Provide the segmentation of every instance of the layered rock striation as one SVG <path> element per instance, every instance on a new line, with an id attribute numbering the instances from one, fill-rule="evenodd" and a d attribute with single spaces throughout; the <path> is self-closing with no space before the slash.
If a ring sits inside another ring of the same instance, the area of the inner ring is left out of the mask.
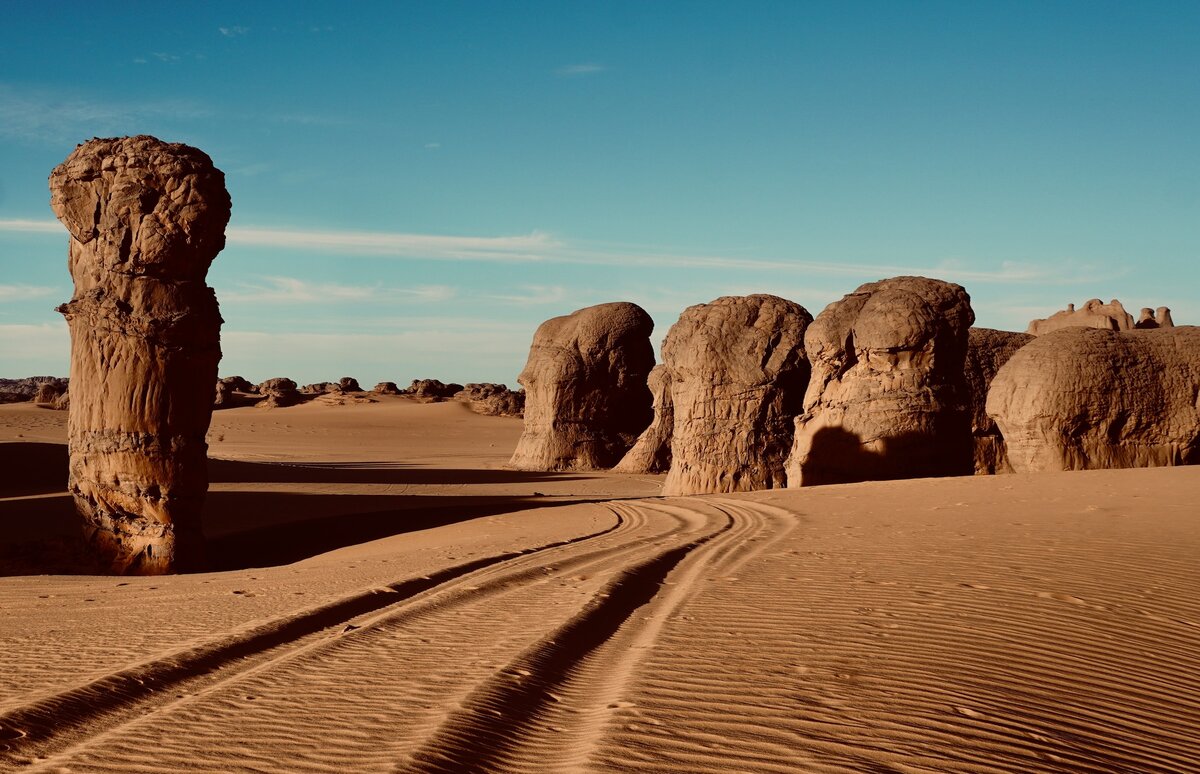
<path id="1" fill-rule="evenodd" d="M 813 369 L 804 403 L 804 413 L 796 419 L 795 441 L 788 464 L 789 487 L 857 481 L 971 474 L 973 467 L 970 402 L 964 372 L 969 330 L 974 318 L 967 292 L 957 284 L 921 277 L 898 277 L 866 284 L 824 309 L 809 328 L 804 341 Z"/>
<path id="2" fill-rule="evenodd" d="M 201 507 L 207 488 L 205 435 L 209 425 L 220 354 L 219 335 L 221 320 L 215 295 L 204 282 L 210 263 L 224 245 L 231 204 L 222 176 L 205 153 L 188 146 L 142 136 L 90 141 L 77 147 L 50 175 L 51 207 L 70 234 L 69 267 L 75 286 L 72 300 L 58 308 L 66 318 L 72 335 L 69 486 L 84 523 L 85 538 L 113 573 L 164 573 L 196 566 L 202 561 Z"/>
<path id="3" fill-rule="evenodd" d="M 592 306 L 544 322 L 535 333 L 526 365 L 517 380 L 525 387 L 524 430 L 510 463 L 515 468 L 527 470 L 587 470 L 608 468 L 619 462 L 654 416 L 646 378 L 654 364 L 654 354 L 649 338 L 654 324 L 648 314 L 634 303 L 618 302 Z"/>
<path id="4" fill-rule="evenodd" d="M 1124 332 L 1089 328 L 1071 328 L 1042 336 L 1018 350 L 995 374 L 985 409 L 1003 433 L 1012 469 L 1024 472 L 1162 466 L 1200 463 L 1200 409 L 1196 397 L 1200 392 L 1200 327 L 1185 326 Z"/>
<path id="5" fill-rule="evenodd" d="M 794 417 L 801 409 L 810 370 L 804 347 L 805 333 L 813 317 L 801 306 L 775 295 L 727 296 L 686 309 L 664 338 L 662 353 L 672 403 L 671 458 L 662 493 L 669 495 L 748 491 L 782 487 L 786 485 L 785 461 L 792 442 Z"/>

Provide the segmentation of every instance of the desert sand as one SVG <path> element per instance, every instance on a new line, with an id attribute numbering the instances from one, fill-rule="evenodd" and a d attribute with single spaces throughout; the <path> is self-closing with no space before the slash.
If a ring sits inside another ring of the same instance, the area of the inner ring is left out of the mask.
<path id="1" fill-rule="evenodd" d="M 1184 467 L 871 482 L 729 495 L 660 498 L 663 476 L 601 472 L 529 473 L 505 468 L 522 432 L 521 419 L 475 415 L 462 403 L 422 403 L 403 396 L 378 396 L 376 402 L 215 412 L 209 436 L 211 482 L 203 513 L 213 572 L 156 577 L 40 574 L 58 563 L 79 521 L 66 491 L 66 414 L 26 404 L 0 405 L 0 758 L 0 772 L 452 772 L 483 771 L 839 772 L 1196 772 L 1200 765 L 1200 469 Z"/>

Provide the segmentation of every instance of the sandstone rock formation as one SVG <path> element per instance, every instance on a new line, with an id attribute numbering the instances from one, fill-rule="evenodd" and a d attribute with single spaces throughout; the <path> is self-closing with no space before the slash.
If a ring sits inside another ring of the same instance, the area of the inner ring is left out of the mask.
<path id="1" fill-rule="evenodd" d="M 505 384 L 487 383 L 469 383 L 453 397 L 468 404 L 475 413 L 491 416 L 502 416 L 523 417 L 525 398 L 524 391 L 511 391 Z"/>
<path id="2" fill-rule="evenodd" d="M 654 416 L 650 425 L 639 437 L 635 444 L 615 467 L 613 471 L 629 473 L 663 473 L 669 470 L 671 463 L 671 448 L 674 424 L 674 409 L 668 373 L 664 365 L 656 365 L 648 375 L 648 387 L 651 391 Z"/>
<path id="3" fill-rule="evenodd" d="M 986 409 L 1004 435 L 1011 467 L 1018 472 L 1180 465 L 1200 463 L 1200 409 L 1196 397 L 1200 392 L 1200 327 L 1187 326 L 1126 332 L 1080 328 L 1062 330 L 1039 338 L 1017 351 L 993 378 Z"/>
<path id="4" fill-rule="evenodd" d="M 213 406 L 218 409 L 232 407 L 235 400 L 235 392 L 230 385 L 223 380 L 219 380 L 216 384 L 216 389 Z"/>
<path id="5" fill-rule="evenodd" d="M 1135 326 L 1136 329 L 1161 328 L 1170 328 L 1174 327 L 1172 316 L 1169 308 L 1162 306 L 1155 310 L 1148 307 L 1141 309 L 1139 319 Z"/>
<path id="6" fill-rule="evenodd" d="M 724 297 L 686 309 L 664 338 L 662 353 L 673 406 L 673 421 L 670 468 L 663 487 L 663 495 L 748 491 L 786 486 L 784 463 L 791 445 L 795 415 L 800 411 L 810 370 L 804 347 L 805 332 L 813 318 L 802 306 L 774 295 Z"/>
<path id="7" fill-rule="evenodd" d="M 361 392 L 362 390 L 357 380 L 351 377 L 342 377 L 338 383 L 340 389 L 345 392 Z"/>
<path id="8" fill-rule="evenodd" d="M 37 389 L 33 398 L 34 403 L 46 405 L 53 405 L 61 396 L 67 392 L 68 386 L 67 380 L 63 379 L 51 379 L 37 384 Z"/>
<path id="9" fill-rule="evenodd" d="M 373 388 L 372 392 L 379 394 L 394 395 L 399 395 L 401 392 L 396 383 L 388 381 L 379 383 Z"/>
<path id="10" fill-rule="evenodd" d="M 922 277 L 898 277 L 866 284 L 825 308 L 809 328 L 804 341 L 812 366 L 812 376 L 804 401 L 804 412 L 796 421 L 795 442 L 788 463 L 789 487 L 857 481 L 971 474 L 973 467 L 970 403 L 964 373 L 969 327 L 975 318 L 965 289 L 955 284 Z"/>
<path id="11" fill-rule="evenodd" d="M 205 437 L 210 421 L 219 357 L 220 316 L 214 292 L 204 282 L 210 262 L 223 247 L 231 207 L 223 176 L 206 154 L 189 146 L 142 137 L 95 139 L 77 147 L 50 175 L 51 208 L 70 233 L 69 268 L 76 287 L 71 302 L 58 307 L 68 321 L 72 336 L 69 486 L 85 524 L 85 535 L 95 552 L 114 572 L 163 573 L 195 566 L 202 561 L 201 507 L 207 488 Z"/>
<path id="12" fill-rule="evenodd" d="M 453 383 L 446 384 L 436 379 L 418 379 L 412 381 L 410 386 L 404 392 L 418 398 L 440 400 L 452 398 L 456 394 L 464 389 L 464 385 Z"/>
<path id="13" fill-rule="evenodd" d="M 214 404 L 214 409 L 225 409 L 247 405 L 254 400 L 248 394 L 256 392 L 256 387 L 240 376 L 233 376 L 220 379 L 217 383 Z"/>
<path id="14" fill-rule="evenodd" d="M 285 377 L 277 377 L 265 381 L 256 386 L 255 391 L 264 398 L 255 405 L 264 408 L 271 408 L 292 406 L 302 402 L 304 398 L 298 390 L 294 381 Z"/>
<path id="15" fill-rule="evenodd" d="M 965 375 L 971 404 L 972 420 L 971 430 L 974 441 L 974 464 L 976 474 L 992 474 L 1012 471 L 1008 464 L 1004 440 L 995 422 L 987 415 L 986 406 L 987 394 L 996 372 L 1017 350 L 1035 338 L 1029 334 L 972 327 L 969 331 L 969 341 L 965 365 Z"/>
<path id="16" fill-rule="evenodd" d="M 332 392 L 340 392 L 341 388 L 339 384 L 334 382 L 325 381 L 325 382 L 312 383 L 301 386 L 298 391 L 305 395 L 320 395 Z"/>
<path id="17" fill-rule="evenodd" d="M 20 378 L 0 378 L 0 404 L 24 402 L 35 400 L 41 385 L 48 383 L 59 385 L 65 390 L 69 381 L 64 378 L 48 376 L 35 376 Z"/>
<path id="18" fill-rule="evenodd" d="M 518 380 L 525 388 L 524 430 L 510 464 L 523 470 L 584 470 L 608 468 L 617 463 L 652 419 L 651 396 L 645 380 L 655 361 L 649 337 L 654 323 L 646 312 L 634 303 L 619 302 L 596 305 L 545 321 L 535 333 L 526 365 Z"/>
<path id="19" fill-rule="evenodd" d="M 1082 308 L 1077 311 L 1074 304 L 1069 304 L 1067 309 L 1057 312 L 1046 319 L 1036 319 L 1030 322 L 1026 333 L 1033 335 L 1040 335 L 1068 327 L 1089 327 L 1113 330 L 1131 330 L 1136 325 L 1132 317 L 1118 300 L 1114 299 L 1109 304 L 1104 304 L 1098 299 L 1089 299 Z"/>
<path id="20" fill-rule="evenodd" d="M 223 377 L 220 381 L 226 384 L 233 392 L 251 393 L 256 392 L 256 386 L 240 376 Z"/>

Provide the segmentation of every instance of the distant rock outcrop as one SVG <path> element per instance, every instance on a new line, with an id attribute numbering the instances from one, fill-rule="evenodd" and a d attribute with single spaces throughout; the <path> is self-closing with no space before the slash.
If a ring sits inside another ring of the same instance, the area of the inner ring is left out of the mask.
<path id="1" fill-rule="evenodd" d="M 220 352 L 220 317 L 214 292 L 204 283 L 210 263 L 224 245 L 231 204 L 222 176 L 205 153 L 188 146 L 142 136 L 92 140 L 78 147 L 50 174 L 51 208 L 70 233 L 69 267 L 76 287 L 70 302 L 60 306 L 72 335 L 69 487 L 85 524 L 85 536 L 98 557 L 114 572 L 151 574 L 170 572 L 200 564 L 203 552 L 200 513 L 207 486 L 205 435 L 209 427 Z"/>
<path id="2" fill-rule="evenodd" d="M 671 447 L 674 424 L 674 411 L 669 379 L 665 366 L 657 364 L 648 375 L 648 386 L 652 395 L 654 417 L 651 424 L 639 437 L 636 443 L 615 467 L 613 471 L 629 473 L 663 473 L 669 470 L 671 462 Z"/>
<path id="3" fill-rule="evenodd" d="M 1018 350 L 998 371 L 990 388 L 986 410 L 1004 435 L 1011 467 L 1018 472 L 1161 466 L 1200 463 L 1200 411 L 1196 397 L 1200 392 L 1200 327 L 1185 326 L 1124 332 L 1086 328 L 1064 329 L 1039 338 Z"/>
<path id="4" fill-rule="evenodd" d="M 664 338 L 662 353 L 673 404 L 673 423 L 670 467 L 662 489 L 664 495 L 749 491 L 786 486 L 785 461 L 792 442 L 794 416 L 800 411 L 810 370 L 804 347 L 805 332 L 813 318 L 802 306 L 774 295 L 727 296 L 686 309 Z"/>
<path id="5" fill-rule="evenodd" d="M 342 377 L 338 383 L 340 389 L 345 392 L 359 392 L 363 391 L 360 386 L 357 380 L 352 377 Z"/>
<path id="6" fill-rule="evenodd" d="M 307 384 L 298 388 L 299 392 L 305 395 L 320 395 L 333 392 L 340 392 L 341 388 L 339 384 L 334 382 L 325 381 L 316 383 Z"/>
<path id="7" fill-rule="evenodd" d="M 857 481 L 971 474 L 973 467 L 970 402 L 964 374 L 969 328 L 975 319 L 966 290 L 955 284 L 922 277 L 896 277 L 864 285 L 824 309 L 809 328 L 804 341 L 812 366 L 812 375 L 804 402 L 804 412 L 796 421 L 795 443 L 788 464 L 788 485 L 792 487 Z"/>
<path id="8" fill-rule="evenodd" d="M 518 379 L 526 391 L 524 430 L 510 464 L 524 470 L 584 470 L 609 468 L 621 459 L 652 419 L 651 397 L 646 381 L 655 359 L 649 337 L 654 325 L 648 314 L 634 303 L 618 302 L 589 307 L 543 322 L 535 333 L 525 367 Z"/>
<path id="9" fill-rule="evenodd" d="M 1041 335 L 1068 327 L 1087 327 L 1111 330 L 1127 331 L 1139 327 L 1172 327 L 1170 312 L 1166 307 L 1160 307 L 1160 320 L 1154 320 L 1154 313 L 1147 309 L 1142 310 L 1143 322 L 1136 325 L 1133 318 L 1118 300 L 1114 299 L 1107 304 L 1102 303 L 1099 299 L 1090 299 L 1078 311 L 1072 303 L 1064 310 L 1057 312 L 1046 319 L 1036 319 L 1030 322 L 1026 333 L 1032 335 Z M 1150 312 L 1149 325 L 1146 324 L 1146 312 Z M 1162 319 L 1166 319 L 1166 324 L 1162 324 Z"/>
<path id="10" fill-rule="evenodd" d="M 224 377 L 217 382 L 214 403 L 214 409 L 225 409 L 248 405 L 256 399 L 251 394 L 256 392 L 256 387 L 241 376 Z"/>
<path id="11" fill-rule="evenodd" d="M 240 376 L 223 377 L 220 381 L 228 386 L 229 389 L 235 392 L 250 393 L 256 392 L 256 386 Z"/>
<path id="12" fill-rule="evenodd" d="M 65 390 L 68 380 L 60 377 L 44 376 L 34 376 L 21 378 L 0 378 L 0 404 L 24 402 L 34 400 L 39 390 L 40 386 L 47 383 L 61 384 Z"/>
<path id="13" fill-rule="evenodd" d="M 1029 334 L 972 327 L 969 331 L 969 342 L 965 365 L 965 375 L 971 403 L 972 417 L 972 434 L 974 441 L 974 462 L 976 474 L 992 474 L 1012 471 L 1008 464 L 1005 443 L 998 427 L 986 412 L 987 394 L 995 374 L 1016 351 L 1036 338 Z"/>
<path id="14" fill-rule="evenodd" d="M 381 382 L 375 385 L 371 392 L 383 395 L 399 395 L 401 392 L 395 382 Z"/>
<path id="15" fill-rule="evenodd" d="M 455 383 L 446 384 L 436 379 L 418 379 L 413 381 L 405 393 L 418 398 L 433 400 L 443 400 L 451 398 L 464 389 L 463 385 Z"/>
<path id="16" fill-rule="evenodd" d="M 505 384 L 487 383 L 468 383 L 464 388 L 455 394 L 454 398 L 468 404 L 474 412 L 484 415 L 519 417 L 523 416 L 525 393 L 521 391 L 512 391 Z"/>
<path id="17" fill-rule="evenodd" d="M 291 379 L 284 377 L 277 377 L 265 381 L 256 386 L 255 391 L 262 396 L 262 400 L 254 405 L 264 408 L 273 408 L 293 406 L 303 401 L 304 397 L 297 388 L 296 383 Z"/>
<path id="18" fill-rule="evenodd" d="M 59 399 L 63 395 L 67 392 L 69 382 L 65 379 L 51 379 L 37 384 L 37 389 L 32 400 L 37 404 L 53 406 Z"/>
<path id="19" fill-rule="evenodd" d="M 1169 307 L 1161 306 L 1155 310 L 1148 307 L 1141 309 L 1139 319 L 1135 326 L 1138 329 L 1171 328 L 1175 327 Z"/>

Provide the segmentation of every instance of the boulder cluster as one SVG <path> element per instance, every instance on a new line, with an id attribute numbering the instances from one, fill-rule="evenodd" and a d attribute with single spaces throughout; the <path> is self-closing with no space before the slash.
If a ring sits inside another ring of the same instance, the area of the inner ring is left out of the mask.
<path id="1" fill-rule="evenodd" d="M 1187 464 L 1200 462 L 1200 327 L 1174 327 L 1169 308 L 1144 309 L 1138 322 L 1115 300 L 1106 305 L 1095 300 L 1030 324 L 1030 334 L 975 328 L 969 295 L 957 284 L 921 277 L 897 277 L 865 284 L 813 317 L 801 305 L 770 295 L 724 297 L 686 309 L 662 341 L 662 363 L 649 368 L 650 317 L 632 304 L 603 304 L 547 321 L 537 331 L 520 381 L 527 387 L 526 427 L 511 465 L 532 470 L 612 469 L 627 473 L 665 473 L 664 495 L 731 492 L 872 480 L 1047 470 Z"/>

